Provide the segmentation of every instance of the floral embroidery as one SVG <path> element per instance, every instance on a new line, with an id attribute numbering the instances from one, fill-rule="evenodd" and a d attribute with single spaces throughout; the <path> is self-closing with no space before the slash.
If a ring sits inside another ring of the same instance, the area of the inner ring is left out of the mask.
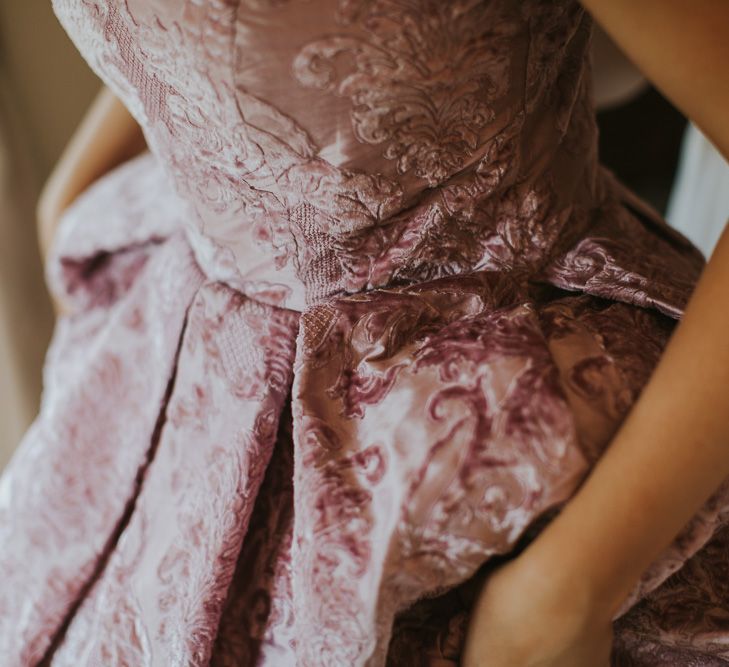
<path id="1" fill-rule="evenodd" d="M 357 141 L 373 144 L 385 144 L 384 157 L 396 161 L 399 174 L 412 171 L 432 187 L 462 168 L 480 146 L 482 133 L 495 118 L 494 105 L 508 93 L 510 57 L 507 47 L 519 26 L 494 15 L 493 4 L 468 0 L 446 3 L 438 1 L 415 3 L 392 0 L 377 0 L 373 2 L 341 2 L 339 8 L 339 21 L 346 27 L 354 22 L 365 30 L 363 36 L 332 36 L 307 43 L 299 52 L 293 64 L 296 77 L 302 84 L 350 98 L 352 102 L 352 124 Z M 333 61 L 344 53 L 353 61 L 353 71 L 339 78 Z"/>
<path id="2" fill-rule="evenodd" d="M 116 664 L 410 667 L 431 659 L 458 660 L 474 590 L 497 558 L 527 545 L 553 519 L 603 452 L 656 365 L 704 263 L 696 250 L 598 165 L 588 74 L 590 18 L 575 0 L 82 0 L 54 0 L 54 8 L 88 61 L 143 125 L 152 152 L 117 168 L 90 187 L 66 213 L 48 273 L 53 290 L 69 298 L 76 312 L 60 322 L 47 363 L 44 408 L 0 480 L 0 653 L 8 667 L 52 661 L 54 666 Z M 701 509 L 641 578 L 616 617 L 616 666 L 631 667 L 649 661 L 715 667 L 726 658 L 726 526 L 729 521 L 729 480 Z"/>

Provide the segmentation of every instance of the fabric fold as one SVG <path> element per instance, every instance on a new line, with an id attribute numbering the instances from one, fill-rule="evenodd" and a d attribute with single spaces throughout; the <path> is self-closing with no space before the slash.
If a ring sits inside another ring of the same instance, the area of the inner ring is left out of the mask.
<path id="1" fill-rule="evenodd" d="M 106 568 L 79 608 L 64 640 L 54 656 L 53 667 L 77 665 L 81 654 L 88 664 L 204 666 L 209 662 L 221 615 L 253 506 L 273 449 L 283 404 L 289 390 L 297 314 L 256 303 L 220 284 L 204 284 L 192 300 L 178 360 L 174 388 L 166 408 L 167 418 L 154 459 L 147 469 L 131 520 L 122 534 Z M 115 627 L 121 622 L 129 629 L 122 641 Z"/>
<path id="2" fill-rule="evenodd" d="M 293 394 L 295 458 L 294 493 L 293 590 L 300 664 L 384 665 L 395 616 L 421 599 L 437 597 L 469 579 L 491 557 L 509 552 L 537 518 L 558 507 L 571 495 L 588 470 L 588 458 L 561 377 L 578 384 L 570 373 L 592 361 L 583 371 L 596 386 L 588 406 L 614 421 L 621 415 L 618 410 L 609 411 L 628 387 L 592 331 L 576 325 L 581 316 L 569 299 L 540 309 L 509 275 L 486 272 L 331 300 L 304 313 L 299 337 Z M 559 339 L 571 334 L 569 359 L 556 351 Z M 598 310 L 593 298 L 583 296 L 583 311 Z M 542 318 L 553 321 L 545 337 Z"/>
<path id="3" fill-rule="evenodd" d="M 599 458 L 647 380 L 681 312 L 683 283 L 674 276 L 667 292 L 653 274 L 648 290 L 626 289 L 626 265 L 602 266 L 599 279 L 570 269 L 531 279 L 518 271 L 482 271 L 328 299 L 300 313 L 270 305 L 202 274 L 184 231 L 184 213 L 150 156 L 141 156 L 102 181 L 66 213 L 48 272 L 59 293 L 74 299 L 75 313 L 61 321 L 48 362 L 44 410 L 3 480 L 7 545 L 23 533 L 18 526 L 31 513 L 39 527 L 26 533 L 33 541 L 66 516 L 81 526 L 52 547 L 42 540 L 31 547 L 45 560 L 25 569 L 5 550 L 10 587 L 25 600 L 21 633 L 5 648 L 16 666 L 39 660 L 55 636 L 51 664 L 219 665 L 238 664 L 383 666 L 429 655 L 458 657 L 473 596 L 488 569 L 527 544 L 559 512 Z M 663 598 L 662 584 L 701 551 L 727 516 L 729 489 L 720 489 L 644 576 L 616 617 L 639 618 L 619 641 L 630 647 L 643 608 Z M 100 233 L 101 202 L 111 196 L 126 198 L 127 214 L 142 199 L 139 215 Z M 615 208 L 602 214 L 621 217 L 630 232 L 652 234 L 644 211 Z M 37 460 L 44 450 L 37 497 L 31 487 L 14 490 Z M 155 218 L 139 173 L 160 179 Z M 617 238 L 597 221 L 590 232 L 604 250 Z M 61 504 L 50 502 L 49 490 L 72 474 Z M 253 552 L 263 559 L 255 581 L 244 565 Z M 92 413 L 112 431 L 96 432 L 83 415 Z M 282 431 L 290 407 L 294 434 Z M 682 245 L 669 234 L 652 242 Z M 169 396 L 160 379 L 175 377 Z M 140 400 L 123 403 L 128 392 Z M 18 603 L 6 596 L 6 610 Z"/>
<path id="4" fill-rule="evenodd" d="M 592 222 L 574 243 L 558 252 L 533 280 L 546 282 L 562 289 L 581 292 L 646 308 L 653 308 L 675 319 L 680 317 L 698 279 L 705 262 L 700 252 L 682 235 L 668 226 L 657 213 L 611 175 L 606 169 L 601 171 L 607 194 L 603 202 L 592 211 Z"/>
<path id="5" fill-rule="evenodd" d="M 65 213 L 48 268 L 48 281 L 72 314 L 62 318 L 47 365 L 44 409 L 0 481 L 0 651 L 9 667 L 34 665 L 47 649 L 51 666 L 410 667 L 433 658 L 457 661 L 470 601 L 489 566 L 516 555 L 560 511 L 598 460 L 653 369 L 704 265 L 700 254 L 599 167 L 589 71 L 590 17 L 576 0 L 498 0 L 449 4 L 437 2 L 126 1 L 52 1 L 60 20 L 89 63 L 142 126 L 150 150 L 98 179 Z M 649 631 L 652 656 L 673 645 L 721 655 L 718 623 L 692 623 L 678 613 L 658 622 L 672 586 L 691 596 L 685 581 L 718 595 L 717 567 L 696 568 L 728 514 L 722 489 L 648 571 L 622 609 L 620 643 L 640 665 L 640 631 Z M 690 562 L 693 579 L 676 578 Z"/>
<path id="6" fill-rule="evenodd" d="M 12 457 L 0 481 L 0 566 L 5 581 L 0 589 L 0 652 L 7 667 L 26 667 L 39 661 L 109 547 L 109 540 L 135 491 L 137 475 L 145 461 L 173 366 L 181 329 L 189 302 L 202 279 L 182 238 L 176 237 L 158 249 L 135 278 L 124 299 L 111 307 L 97 306 L 59 320 L 47 360 L 41 412 Z"/>
<path id="7" fill-rule="evenodd" d="M 114 168 L 96 180 L 74 200 L 61 216 L 46 267 L 47 285 L 56 298 L 74 309 L 110 304 L 119 299 L 130 287 L 149 256 L 150 246 L 161 242 L 173 235 L 183 233 L 186 216 L 184 201 L 179 198 L 155 155 L 147 151 Z"/>

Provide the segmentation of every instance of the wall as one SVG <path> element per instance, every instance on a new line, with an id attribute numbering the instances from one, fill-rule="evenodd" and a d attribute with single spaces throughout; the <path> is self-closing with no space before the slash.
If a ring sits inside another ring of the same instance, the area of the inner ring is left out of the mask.
<path id="1" fill-rule="evenodd" d="M 45 287 L 36 238 L 34 208 L 39 190 L 100 84 L 78 53 L 58 22 L 48 1 L 2 0 L 0 4 L 0 165 L 0 468 L 4 465 L 37 410 L 40 393 L 42 360 L 49 340 L 53 319 Z"/>

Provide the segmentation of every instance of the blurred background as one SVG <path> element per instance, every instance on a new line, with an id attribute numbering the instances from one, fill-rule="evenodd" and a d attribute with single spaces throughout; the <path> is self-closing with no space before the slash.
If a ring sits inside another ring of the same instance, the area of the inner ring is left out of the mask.
<path id="1" fill-rule="evenodd" d="M 50 337 L 53 319 L 49 298 L 46 292 L 37 241 L 35 221 L 35 204 L 41 187 L 81 117 L 100 87 L 100 83 L 79 55 L 58 23 L 49 2 L 29 2 L 25 0 L 0 0 L 0 469 L 4 465 L 37 411 L 40 394 L 42 361 Z"/>
<path id="2" fill-rule="evenodd" d="M 0 469 L 4 466 L 39 407 L 43 358 L 53 327 L 53 314 L 45 287 L 36 234 L 35 205 L 41 187 L 101 85 L 68 39 L 52 12 L 51 3 L 22 0 L 0 1 Z M 601 160 L 708 254 L 729 214 L 729 168 L 695 128 L 687 127 L 686 119 L 650 87 L 601 33 L 595 38 L 596 95 L 600 100 Z"/>

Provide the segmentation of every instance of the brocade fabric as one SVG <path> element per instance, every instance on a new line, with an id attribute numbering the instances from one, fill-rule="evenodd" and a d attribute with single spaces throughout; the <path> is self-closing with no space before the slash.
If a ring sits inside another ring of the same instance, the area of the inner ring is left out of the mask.
<path id="1" fill-rule="evenodd" d="M 52 0 L 56 14 L 83 56 L 143 127 L 150 150 L 96 180 L 66 211 L 47 268 L 49 286 L 73 311 L 59 320 L 46 363 L 43 408 L 0 479 L 0 652 L 3 666 L 405 667 L 457 664 L 471 603 L 489 569 L 518 553 L 565 505 L 602 454 L 654 368 L 704 265 L 702 254 L 598 163 L 589 59 L 591 19 L 574 0 Z M 729 485 L 723 484 L 644 574 L 615 618 L 614 667 L 716 666 L 729 664 Z"/>

